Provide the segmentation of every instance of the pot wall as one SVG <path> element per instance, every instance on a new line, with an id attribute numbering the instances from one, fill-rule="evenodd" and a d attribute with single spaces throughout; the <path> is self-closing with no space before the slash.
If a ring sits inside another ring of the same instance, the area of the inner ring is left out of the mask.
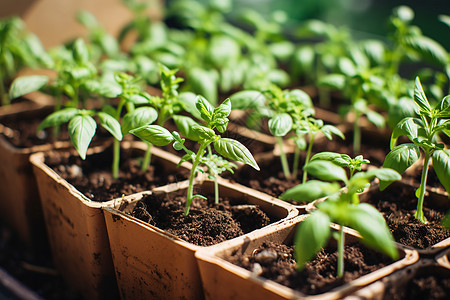
<path id="1" fill-rule="evenodd" d="M 309 296 L 302 294 L 287 287 L 266 279 L 254 275 L 249 271 L 233 264 L 223 259 L 228 255 L 237 251 L 246 254 L 250 254 L 258 247 L 267 241 L 278 243 L 292 243 L 297 224 L 305 219 L 307 215 L 301 215 L 296 218 L 280 225 L 276 231 L 267 235 L 238 240 L 233 244 L 213 246 L 211 249 L 198 251 L 196 255 L 198 261 L 205 293 L 206 299 L 302 299 L 339 299 L 395 271 L 413 263 L 418 260 L 418 254 L 416 251 L 399 249 L 403 258 L 390 265 L 361 277 L 348 284 L 344 285 L 324 294 Z M 346 242 L 358 239 L 353 230 L 346 230 Z"/>
<path id="2" fill-rule="evenodd" d="M 56 267 L 70 286 L 81 292 L 88 299 L 109 299 L 117 297 L 117 291 L 116 282 L 107 233 L 102 207 L 114 205 L 118 200 L 112 200 L 105 202 L 95 202 L 88 199 L 46 165 L 44 161 L 44 153 L 35 153 L 30 158 L 37 181 L 42 204 L 49 241 Z M 169 154 L 167 159 L 162 157 L 162 151 L 153 147 L 152 152 L 152 161 L 159 160 L 170 170 L 176 170 L 176 163 L 180 159 Z M 145 149 L 142 142 L 130 144 L 122 143 L 126 147 L 133 147 L 143 155 Z M 90 149 L 90 153 L 104 149 L 104 146 L 99 149 Z M 182 166 L 187 169 L 188 164 Z"/>
<path id="3" fill-rule="evenodd" d="M 200 276 L 195 255 L 196 251 L 202 248 L 206 249 L 210 247 L 200 247 L 184 241 L 157 228 L 110 207 L 105 207 L 105 216 L 120 294 L 122 299 L 200 299 L 204 297 Z M 282 220 L 254 232 L 270 231 L 278 224 L 293 217 L 297 214 L 296 209 L 276 199 L 269 197 L 263 200 L 252 194 L 251 190 L 244 187 L 237 187 L 227 182 L 220 180 L 220 194 L 232 197 L 242 197 L 250 204 L 260 205 L 261 209 L 270 214 L 278 217 Z M 187 189 L 187 181 L 178 185 L 166 186 L 158 191 L 168 193 L 179 188 Z M 213 182 L 207 180 L 201 184 L 204 191 L 213 191 Z M 132 202 L 131 206 L 142 197 L 138 195 L 126 199 Z"/>

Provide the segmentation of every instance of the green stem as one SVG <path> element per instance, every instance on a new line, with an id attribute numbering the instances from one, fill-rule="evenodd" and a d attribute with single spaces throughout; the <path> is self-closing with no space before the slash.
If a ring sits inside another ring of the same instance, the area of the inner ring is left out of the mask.
<path id="1" fill-rule="evenodd" d="M 344 251 L 345 237 L 343 228 L 344 228 L 341 224 L 340 226 L 338 240 L 337 239 L 338 245 L 338 262 L 337 273 L 337 277 L 340 278 L 343 276 L 344 272 Z"/>
<path id="2" fill-rule="evenodd" d="M 309 162 L 311 156 L 312 148 L 314 140 L 315 135 L 313 134 L 311 134 L 309 143 L 306 155 L 304 166 L 306 166 Z M 302 184 L 303 182 L 304 184 L 307 180 L 307 173 L 304 169 L 303 174 Z"/>
<path id="3" fill-rule="evenodd" d="M 148 168 L 150 164 L 152 154 L 151 151 L 153 145 L 149 142 L 146 142 L 147 146 L 146 152 L 145 153 L 143 162 L 141 168 L 141 169 L 144 173 Z"/>
<path id="4" fill-rule="evenodd" d="M 207 144 L 201 144 L 201 145 L 196 155 L 190 172 L 189 183 L 187 193 L 187 199 L 185 211 L 185 215 L 186 217 L 189 213 L 190 206 L 193 199 L 194 198 L 193 193 L 193 184 L 195 176 L 196 170 L 203 156 Z"/>
<path id="5" fill-rule="evenodd" d="M 421 183 L 419 189 L 420 192 L 418 198 L 418 202 L 416 211 L 414 215 L 415 218 L 419 220 L 426 225 L 427 221 L 423 213 L 423 205 L 426 188 L 428 170 L 431 157 L 430 153 L 426 152 L 425 151 L 425 155 L 423 168 L 421 178 Z"/>
<path id="6" fill-rule="evenodd" d="M 120 153 L 120 141 L 116 139 L 114 139 L 113 150 L 113 157 L 112 174 L 113 178 L 117 179 L 118 177 L 119 179 L 119 171 Z"/>
<path id="7" fill-rule="evenodd" d="M 214 183 L 215 199 L 215 204 L 218 204 L 219 202 L 219 190 L 217 176 L 214 176 Z"/>
<path id="8" fill-rule="evenodd" d="M 276 137 L 278 144 L 280 148 L 280 156 L 283 172 L 286 179 L 290 178 L 291 176 L 291 172 L 290 174 L 288 163 L 286 154 L 284 150 L 284 148 L 283 141 L 281 137 Z"/>
<path id="9" fill-rule="evenodd" d="M 359 154 L 361 145 L 361 130 L 359 126 L 359 124 L 360 114 L 355 112 L 354 128 L 353 137 L 353 151 L 355 155 Z"/>
<path id="10" fill-rule="evenodd" d="M 295 145 L 294 152 L 294 158 L 292 170 L 292 179 L 295 180 L 297 178 L 298 174 L 299 163 L 300 153 L 300 148 L 299 148 L 296 146 Z"/>

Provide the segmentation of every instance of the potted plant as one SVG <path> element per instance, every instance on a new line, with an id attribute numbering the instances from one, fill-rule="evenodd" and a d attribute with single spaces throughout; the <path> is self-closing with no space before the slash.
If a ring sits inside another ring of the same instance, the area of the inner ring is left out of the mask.
<path id="1" fill-rule="evenodd" d="M 203 296 L 198 270 L 194 255 L 197 250 L 206 247 L 194 243 L 192 239 L 206 234 L 201 231 L 192 237 L 187 234 L 177 237 L 173 232 L 180 227 L 184 227 L 199 218 L 204 224 L 197 227 L 219 238 L 219 242 L 224 242 L 224 236 L 236 237 L 234 230 L 226 229 L 229 224 L 236 222 L 241 225 L 252 221 L 253 211 L 259 207 L 268 215 L 274 217 L 269 222 L 266 216 L 263 225 L 291 218 L 298 213 L 294 208 L 268 196 L 255 195 L 251 189 L 234 185 L 215 176 L 214 180 L 196 180 L 196 173 L 204 171 L 199 168 L 202 164 L 210 166 L 217 161 L 208 146 L 212 145 L 218 155 L 258 167 L 249 151 L 237 141 L 229 138 L 224 138 L 214 132 L 214 127 L 220 132 L 225 132 L 228 122 L 227 118 L 231 110 L 230 100 L 226 100 L 215 108 L 200 95 L 196 101 L 196 107 L 205 125 L 201 125 L 189 117 L 184 116 L 174 117 L 182 135 L 198 143 L 195 152 L 185 147 L 185 141 L 177 131 L 171 132 L 159 125 L 148 125 L 132 130 L 133 134 L 155 145 L 163 146 L 173 142 L 173 147 L 186 153 L 179 161 L 193 160 L 189 180 L 183 183 L 155 189 L 148 197 L 147 205 L 153 207 L 146 212 L 142 212 L 143 205 L 135 202 L 143 196 L 130 196 L 130 202 L 125 198 L 125 205 L 120 209 L 105 208 L 105 215 L 120 290 L 122 297 L 175 297 L 198 298 Z M 226 203 L 215 203 L 220 197 L 232 203 L 231 210 L 248 211 L 248 215 L 237 221 L 227 221 L 230 216 Z M 130 208 L 134 213 L 139 212 L 145 215 L 145 222 L 128 215 Z M 139 278 L 147 288 L 137 289 L 130 284 Z M 170 211 L 176 216 L 168 217 L 160 214 L 160 210 Z M 157 228 L 164 219 L 173 219 L 163 228 Z M 223 218 L 222 221 L 208 221 L 209 214 L 214 214 L 214 218 Z M 224 229 L 215 228 L 222 222 L 227 225 Z M 178 199 L 175 204 L 165 203 L 171 199 Z M 247 233 L 256 229 L 253 226 L 243 231 Z M 211 201 L 207 201 L 206 193 L 211 195 Z M 199 188 L 203 194 L 193 194 Z M 153 206 L 161 202 L 161 209 Z M 209 202 L 208 207 L 198 206 Z M 136 234 L 141 234 L 140 238 L 136 240 Z M 193 228 L 187 231 L 197 231 Z M 139 241 L 139 245 L 134 242 Z"/>

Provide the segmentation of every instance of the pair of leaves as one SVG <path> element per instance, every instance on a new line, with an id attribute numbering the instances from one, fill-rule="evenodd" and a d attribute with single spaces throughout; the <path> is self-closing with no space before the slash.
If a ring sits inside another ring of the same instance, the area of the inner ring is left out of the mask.
<path id="1" fill-rule="evenodd" d="M 69 122 L 68 127 L 70 137 L 75 148 L 82 159 L 85 159 L 87 150 L 91 141 L 95 134 L 97 125 L 95 120 L 92 115 L 96 115 L 94 111 L 71 108 L 66 108 L 49 115 L 39 126 L 37 130 L 39 131 L 49 127 L 56 126 Z M 122 135 L 120 123 L 112 116 L 104 112 L 98 112 L 98 116 L 101 126 L 105 128 L 109 132 L 118 140 L 122 140 Z"/>

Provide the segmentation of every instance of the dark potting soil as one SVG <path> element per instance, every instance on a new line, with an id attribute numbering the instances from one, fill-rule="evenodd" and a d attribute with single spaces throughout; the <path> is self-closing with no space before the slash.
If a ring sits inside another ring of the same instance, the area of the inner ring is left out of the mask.
<path id="1" fill-rule="evenodd" d="M 188 242 L 201 246 L 207 246 L 216 244 L 242 235 L 270 224 L 276 220 L 268 215 L 257 206 L 244 203 L 239 199 L 220 196 L 218 204 L 208 200 L 199 198 L 195 198 L 192 202 L 188 216 L 184 216 L 186 197 L 186 191 L 182 190 L 168 194 L 158 194 L 146 195 L 144 199 L 138 202 L 132 213 L 132 216 L 168 232 Z M 214 199 L 214 194 L 202 194 L 209 199 Z"/>
<path id="2" fill-rule="evenodd" d="M 407 185 L 394 184 L 383 191 L 375 190 L 370 191 L 368 194 L 361 197 L 361 201 L 366 201 L 374 206 L 382 213 L 393 236 L 396 241 L 402 244 L 421 249 L 426 249 L 443 240 L 450 237 L 450 230 L 446 229 L 441 226 L 441 222 L 446 212 L 446 209 L 432 209 L 429 205 L 429 197 L 425 196 L 423 212 L 429 223 L 424 224 L 417 220 L 414 216 L 417 204 L 417 199 L 415 195 L 415 188 Z"/>
<path id="3" fill-rule="evenodd" d="M 297 271 L 297 266 L 294 256 L 294 248 L 292 245 L 278 244 L 271 242 L 267 242 L 254 250 L 250 256 L 244 256 L 239 252 L 234 253 L 226 259 L 233 263 L 261 276 L 301 292 L 308 295 L 315 295 L 327 292 L 334 288 L 381 268 L 391 263 L 391 259 L 379 253 L 361 246 L 357 243 L 349 243 L 345 246 L 344 257 L 344 275 L 341 279 L 336 277 L 337 271 L 337 252 L 335 248 L 327 247 L 318 253 L 314 259 L 307 263 L 302 271 Z"/>
<path id="4" fill-rule="evenodd" d="M 94 201 L 102 202 L 111 200 L 122 196 L 153 189 L 153 188 L 175 182 L 183 181 L 189 177 L 189 171 L 181 168 L 175 173 L 169 172 L 162 162 L 153 156 L 149 167 L 144 173 L 141 169 L 141 164 L 144 153 L 131 149 L 122 149 L 119 175 L 119 179 L 114 179 L 111 172 L 112 156 L 112 147 L 109 147 L 103 152 L 87 156 L 86 160 L 83 161 L 78 155 L 65 152 L 47 152 L 45 160 L 47 165 L 56 171 L 59 175 L 70 183 L 84 195 Z"/>

